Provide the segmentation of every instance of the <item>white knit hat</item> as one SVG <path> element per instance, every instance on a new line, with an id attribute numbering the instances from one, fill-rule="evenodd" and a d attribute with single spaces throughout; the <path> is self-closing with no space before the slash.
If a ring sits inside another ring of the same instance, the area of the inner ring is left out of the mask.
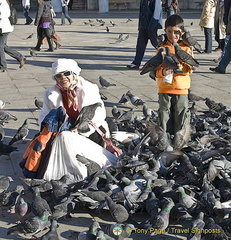
<path id="1" fill-rule="evenodd" d="M 51 73 L 52 77 L 56 74 L 62 72 L 67 71 L 71 71 L 78 76 L 79 76 L 81 69 L 78 65 L 76 61 L 72 59 L 57 59 L 52 65 Z"/>

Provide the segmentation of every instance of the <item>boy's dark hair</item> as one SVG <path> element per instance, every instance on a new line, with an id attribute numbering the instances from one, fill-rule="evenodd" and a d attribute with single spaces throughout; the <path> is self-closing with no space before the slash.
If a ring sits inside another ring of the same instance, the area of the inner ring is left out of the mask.
<path id="1" fill-rule="evenodd" d="M 182 29 L 180 30 L 184 30 L 184 22 L 183 18 L 176 14 L 172 15 L 171 15 L 166 19 L 165 24 L 165 30 L 168 27 L 178 27 Z"/>

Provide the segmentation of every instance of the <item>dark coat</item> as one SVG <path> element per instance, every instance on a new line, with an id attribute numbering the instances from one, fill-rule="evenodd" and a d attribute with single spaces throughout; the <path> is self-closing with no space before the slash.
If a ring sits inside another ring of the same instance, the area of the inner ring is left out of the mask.
<path id="1" fill-rule="evenodd" d="M 227 35 L 231 35 L 231 0 L 229 0 L 229 5 L 226 6 L 225 4 L 225 13 L 227 12 L 228 14 L 227 19 L 223 19 L 227 22 L 226 29 L 226 33 Z"/>
<path id="2" fill-rule="evenodd" d="M 37 26 L 41 23 L 44 22 L 51 22 L 52 20 L 51 8 L 52 8 L 51 0 L 43 0 L 42 3 L 38 4 L 38 8 L 36 16 L 34 25 Z"/>
<path id="3" fill-rule="evenodd" d="M 162 27 L 162 5 L 160 0 L 141 0 L 140 2 L 139 21 L 139 27 L 138 29 L 144 28 L 145 29 L 151 30 L 156 29 L 161 29 Z"/>

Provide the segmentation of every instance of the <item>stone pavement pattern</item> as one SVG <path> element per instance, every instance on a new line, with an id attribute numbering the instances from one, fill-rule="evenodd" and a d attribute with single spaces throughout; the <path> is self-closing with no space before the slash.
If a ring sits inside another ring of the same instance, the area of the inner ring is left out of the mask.
<path id="1" fill-rule="evenodd" d="M 21 69 L 18 68 L 18 63 L 7 55 L 8 67 L 8 72 L 1 73 L 0 99 L 11 103 L 5 109 L 17 117 L 18 121 L 6 123 L 4 127 L 6 134 L 5 143 L 8 143 L 23 122 L 25 118 L 30 118 L 30 132 L 27 138 L 27 144 L 15 143 L 19 151 L 11 153 L 9 157 L 4 155 L 0 155 L 0 175 L 6 175 L 11 176 L 14 180 L 9 190 L 13 189 L 16 185 L 21 184 L 20 177 L 23 177 L 21 170 L 18 165 L 29 142 L 38 131 L 37 118 L 39 113 L 34 106 L 34 97 L 42 98 L 42 94 L 44 90 L 54 84 L 50 76 L 50 70 L 52 62 L 59 58 L 71 58 L 77 60 L 82 70 L 81 75 L 86 79 L 99 85 L 98 78 L 102 76 L 111 82 L 116 83 L 116 87 L 99 90 L 109 98 L 105 102 L 108 116 L 111 116 L 111 107 L 118 102 L 121 96 L 130 89 L 132 93 L 139 96 L 152 108 L 157 110 L 158 106 L 157 99 L 158 99 L 156 82 L 146 75 L 140 76 L 139 71 L 126 69 L 126 65 L 132 62 L 135 52 L 137 34 L 138 12 L 112 12 L 106 13 L 71 11 L 70 14 L 74 21 L 72 25 L 60 26 L 61 20 L 59 16 L 55 18 L 56 22 L 55 28 L 61 39 L 61 48 L 53 53 L 40 51 L 36 57 L 31 57 L 29 53 L 30 48 L 35 46 L 36 42 L 36 28 L 33 24 L 28 26 L 24 25 L 24 17 L 20 14 L 18 23 L 15 27 L 15 31 L 9 35 L 8 45 L 13 47 L 19 51 L 27 57 L 26 65 Z M 217 66 L 212 60 L 219 57 L 220 53 L 214 52 L 211 54 L 201 54 L 195 53 L 195 58 L 200 62 L 200 66 L 192 75 L 192 90 L 195 94 L 210 98 L 217 102 L 221 102 L 229 107 L 231 98 L 230 77 L 231 70 L 230 65 L 227 69 L 227 74 L 223 75 L 213 73 L 208 70 L 210 66 Z M 60 239 L 70 239 L 70 234 L 71 230 L 79 231 L 84 230 L 90 225 L 92 217 L 85 211 L 81 209 L 81 213 L 74 214 L 72 219 L 68 221 L 60 220 L 58 230 L 61 235 Z M 204 47 L 204 36 L 198 25 L 198 19 L 201 13 L 192 11 L 190 12 L 182 12 L 181 14 L 192 35 L 196 37 Z M 14 224 L 17 219 L 16 216 L 11 216 L 4 209 L 5 217 L 0 217 L 0 239 L 28 239 L 17 235 L 7 236 L 6 229 Z M 143 63 L 152 57 L 154 50 L 149 44 L 143 60 Z M 178 235 L 170 234 L 170 236 L 161 236 L 161 239 L 185 239 L 186 234 Z M 129 38 L 125 41 L 118 43 L 116 41 L 120 33 L 125 35 L 129 34 Z M 110 215 L 104 214 L 95 220 L 112 222 Z M 96 22 L 96 18 L 104 20 L 109 27 L 108 33 L 105 26 L 101 26 Z M 146 239 L 146 235 L 134 234 L 131 239 Z M 88 22 L 89 18 L 95 22 L 91 23 L 96 26 L 85 25 L 84 22 Z M 25 40 L 30 33 L 34 33 L 33 38 Z M 203 102 L 198 104 L 201 109 L 206 108 Z M 117 24 L 113 27 L 111 26 L 110 20 Z M 213 41 L 213 50 L 218 45 Z M 142 214 L 138 214 L 137 219 L 142 218 Z M 129 17 L 133 21 L 126 22 Z M 43 50 L 47 50 L 47 45 L 45 45 Z M 158 236 L 152 239 L 160 239 L 160 236 Z M 33 18 L 35 13 L 30 13 Z M 159 33 L 163 33 L 162 29 Z"/>

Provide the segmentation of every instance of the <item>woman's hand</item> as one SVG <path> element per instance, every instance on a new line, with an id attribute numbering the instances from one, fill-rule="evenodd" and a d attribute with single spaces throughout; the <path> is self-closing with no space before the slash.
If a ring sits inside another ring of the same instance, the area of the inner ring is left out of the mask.
<path id="1" fill-rule="evenodd" d="M 170 74 L 174 71 L 173 70 L 169 68 L 165 68 L 162 70 L 163 76 L 165 76 Z"/>

